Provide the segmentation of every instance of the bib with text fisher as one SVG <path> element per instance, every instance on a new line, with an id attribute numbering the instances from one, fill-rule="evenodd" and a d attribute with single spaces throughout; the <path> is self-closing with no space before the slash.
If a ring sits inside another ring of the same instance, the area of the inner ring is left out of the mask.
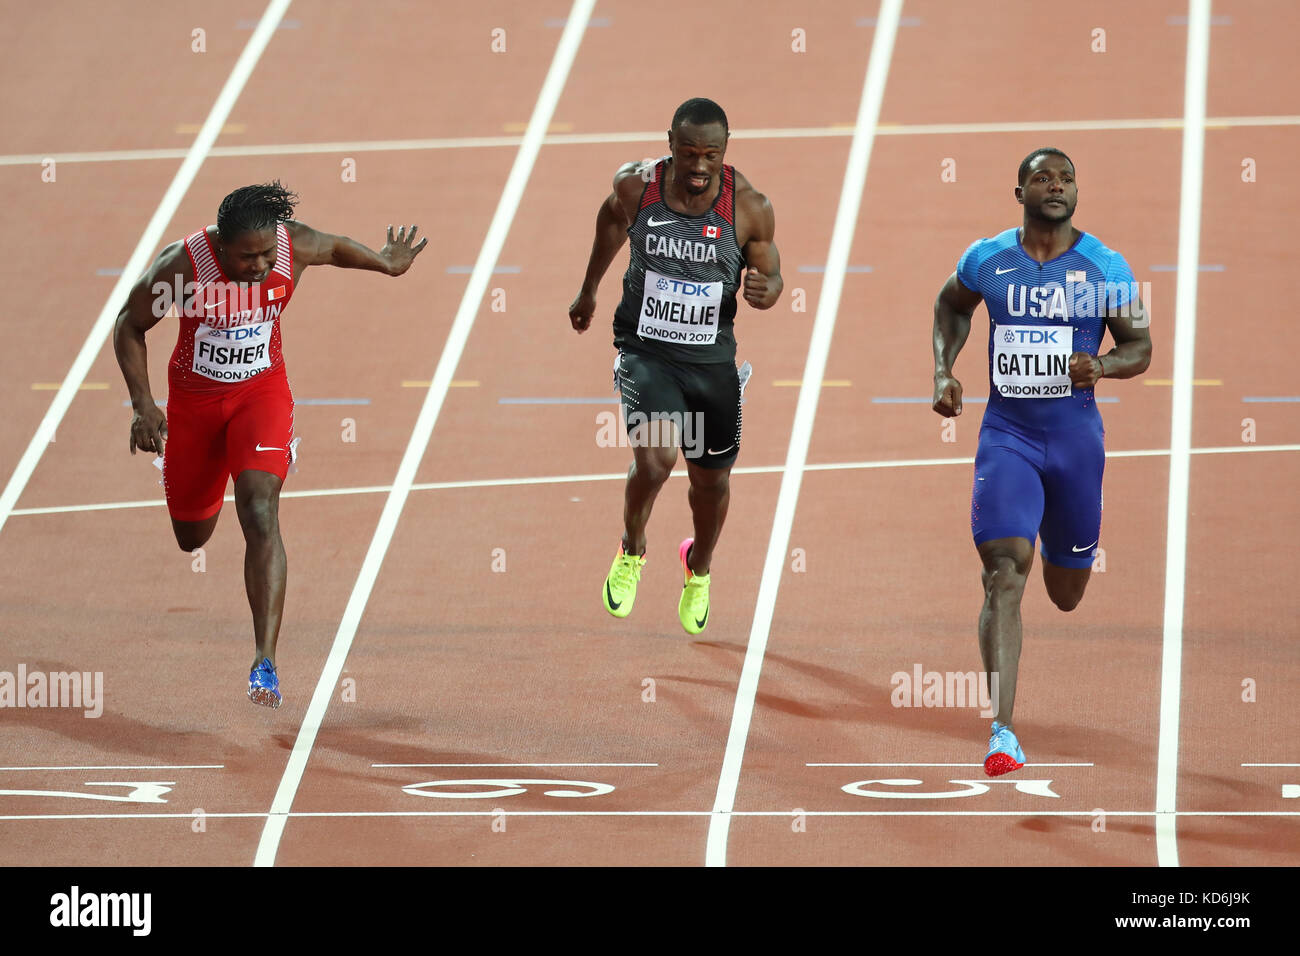
<path id="1" fill-rule="evenodd" d="M 1024 326 L 1002 325 L 994 329 L 993 384 L 1002 396 L 1014 398 L 1062 398 L 1073 394 L 1068 366 L 1072 351 L 1073 327 Z"/>
<path id="2" fill-rule="evenodd" d="M 192 367 L 194 372 L 216 381 L 225 382 L 237 382 L 246 380 L 271 367 L 270 346 L 274 321 L 266 321 L 260 323 L 238 326 L 226 329 L 215 329 L 201 323 L 196 327 Z"/>
<path id="3" fill-rule="evenodd" d="M 710 345 L 715 342 L 718 331 L 721 309 L 722 282 L 700 283 L 664 276 L 648 269 L 645 273 L 643 301 L 639 319 L 638 334 L 639 338 L 689 345 Z"/>

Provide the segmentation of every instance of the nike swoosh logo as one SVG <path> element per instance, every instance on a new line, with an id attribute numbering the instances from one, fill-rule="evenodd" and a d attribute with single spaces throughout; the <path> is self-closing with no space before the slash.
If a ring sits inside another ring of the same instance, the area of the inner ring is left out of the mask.
<path id="1" fill-rule="evenodd" d="M 675 223 L 675 220 L 656 221 L 652 216 L 647 219 L 647 224 L 652 227 L 662 226 Z"/>
<path id="2" fill-rule="evenodd" d="M 1012 267 L 1007 269 L 995 268 L 995 275 L 1001 275 L 1013 271 L 1014 271 L 1019 267 Z"/>
<path id="3" fill-rule="evenodd" d="M 615 602 L 609 589 L 609 584 L 607 580 L 606 585 L 606 599 L 611 609 L 616 610 L 621 607 L 621 602 Z"/>
<path id="4" fill-rule="evenodd" d="M 255 451 L 260 452 L 274 450 L 286 450 L 282 447 L 270 446 L 264 447 L 259 443 L 255 446 Z"/>
<path id="5" fill-rule="evenodd" d="M 1086 546 L 1082 548 L 1077 547 L 1073 547 L 1072 550 L 1077 553 L 1087 551 L 1095 546 L 1099 542 L 1099 538 L 1098 541 L 1093 542 L 1093 544 Z"/>
<path id="6" fill-rule="evenodd" d="M 708 617 L 708 611 L 707 608 L 703 619 L 696 619 L 695 623 L 697 627 L 702 628 L 704 627 Z"/>
<path id="7" fill-rule="evenodd" d="M 707 453 L 711 455 L 719 455 L 728 452 L 737 446 L 733 443 L 733 445 L 727 447 L 722 450 L 718 451 L 710 449 L 707 450 Z"/>

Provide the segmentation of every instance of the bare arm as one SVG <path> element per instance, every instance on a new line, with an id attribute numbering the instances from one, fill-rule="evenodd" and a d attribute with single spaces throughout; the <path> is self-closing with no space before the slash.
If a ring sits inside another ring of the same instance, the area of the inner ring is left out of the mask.
<path id="1" fill-rule="evenodd" d="M 185 308 L 186 285 L 192 282 L 192 271 L 180 241 L 166 247 L 131 289 L 114 326 L 114 350 L 128 389 L 133 410 L 129 448 L 133 455 L 137 449 L 163 453 L 166 436 L 166 418 L 153 398 L 149 381 L 145 334 L 167 314 L 173 305 L 179 310 Z"/>
<path id="2" fill-rule="evenodd" d="M 627 229 L 629 224 L 617 194 L 612 192 L 597 212 L 595 234 L 587 268 L 582 285 L 582 290 L 594 296 L 600 283 L 616 255 L 627 239 Z"/>
<path id="3" fill-rule="evenodd" d="M 1140 299 L 1135 297 L 1128 304 L 1108 309 L 1105 322 L 1115 342 L 1115 347 L 1103 355 L 1093 356 L 1078 351 L 1071 356 L 1070 371 L 1072 383 L 1078 387 L 1091 388 L 1102 378 L 1130 378 L 1141 374 L 1149 367 L 1152 349 L 1149 331 L 1150 318 L 1145 306 Z"/>
<path id="4" fill-rule="evenodd" d="M 645 185 L 641 178 L 642 164 L 629 162 L 620 167 L 614 178 L 613 190 L 601 205 L 597 213 L 595 234 L 587 268 L 580 291 L 568 310 L 572 327 L 579 333 L 585 332 L 590 325 L 596 309 L 596 293 L 600 283 L 616 255 L 626 241 L 630 221 L 628 211 L 629 205 L 633 206 Z"/>
<path id="5" fill-rule="evenodd" d="M 945 283 L 935 301 L 932 340 L 935 363 L 933 409 L 945 418 L 960 415 L 962 410 L 962 386 L 953 375 L 953 365 L 968 336 L 972 316 L 982 299 L 980 294 L 964 286 L 954 272 Z"/>
<path id="6" fill-rule="evenodd" d="M 392 225 L 388 227 L 386 244 L 377 252 L 348 237 L 320 232 L 300 222 L 292 221 L 286 224 L 293 242 L 296 266 L 330 265 L 341 268 L 361 269 L 380 272 L 392 276 L 402 275 L 409 269 L 415 258 L 427 245 L 427 237 L 414 244 L 418 226 L 412 225 L 408 234 L 405 226 L 401 227 L 395 238 Z"/>
<path id="7" fill-rule="evenodd" d="M 779 252 L 774 242 L 774 211 L 769 200 L 751 188 L 744 191 L 738 202 L 743 211 L 747 235 L 742 248 L 748 266 L 744 279 L 743 294 L 746 301 L 756 309 L 769 309 L 777 302 L 783 289 Z"/>

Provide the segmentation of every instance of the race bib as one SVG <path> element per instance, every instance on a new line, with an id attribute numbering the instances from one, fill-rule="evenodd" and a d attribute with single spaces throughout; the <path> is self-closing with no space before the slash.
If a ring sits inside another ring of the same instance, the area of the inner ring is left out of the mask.
<path id="1" fill-rule="evenodd" d="M 994 330 L 993 383 L 1000 395 L 1012 398 L 1060 398 L 1072 395 L 1068 364 L 1072 350 L 1073 326 L 1026 326 L 1000 325 Z"/>
<path id="2" fill-rule="evenodd" d="M 214 329 L 204 324 L 199 324 L 195 333 L 192 370 L 196 373 L 219 382 L 237 382 L 246 380 L 270 368 L 270 346 L 274 321 L 240 326 L 227 329 Z"/>
<path id="3" fill-rule="evenodd" d="M 648 269 L 645 273 L 644 292 L 638 327 L 638 337 L 645 339 L 689 345 L 710 345 L 716 341 L 721 313 L 722 282 L 700 283 L 664 276 Z"/>

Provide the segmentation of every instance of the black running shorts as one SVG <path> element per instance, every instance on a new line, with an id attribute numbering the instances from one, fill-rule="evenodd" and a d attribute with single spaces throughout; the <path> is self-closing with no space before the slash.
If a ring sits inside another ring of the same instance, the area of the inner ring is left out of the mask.
<path id="1" fill-rule="evenodd" d="M 639 434 L 647 444 L 673 443 L 672 431 L 660 423 L 669 422 L 673 424 L 684 457 L 690 462 L 704 468 L 717 469 L 731 467 L 738 454 L 741 438 L 743 389 L 751 370 L 747 362 L 739 370 L 731 363 L 684 365 L 662 358 L 620 350 L 614 366 L 615 387 L 622 395 L 622 410 L 629 440 L 635 443 Z"/>

